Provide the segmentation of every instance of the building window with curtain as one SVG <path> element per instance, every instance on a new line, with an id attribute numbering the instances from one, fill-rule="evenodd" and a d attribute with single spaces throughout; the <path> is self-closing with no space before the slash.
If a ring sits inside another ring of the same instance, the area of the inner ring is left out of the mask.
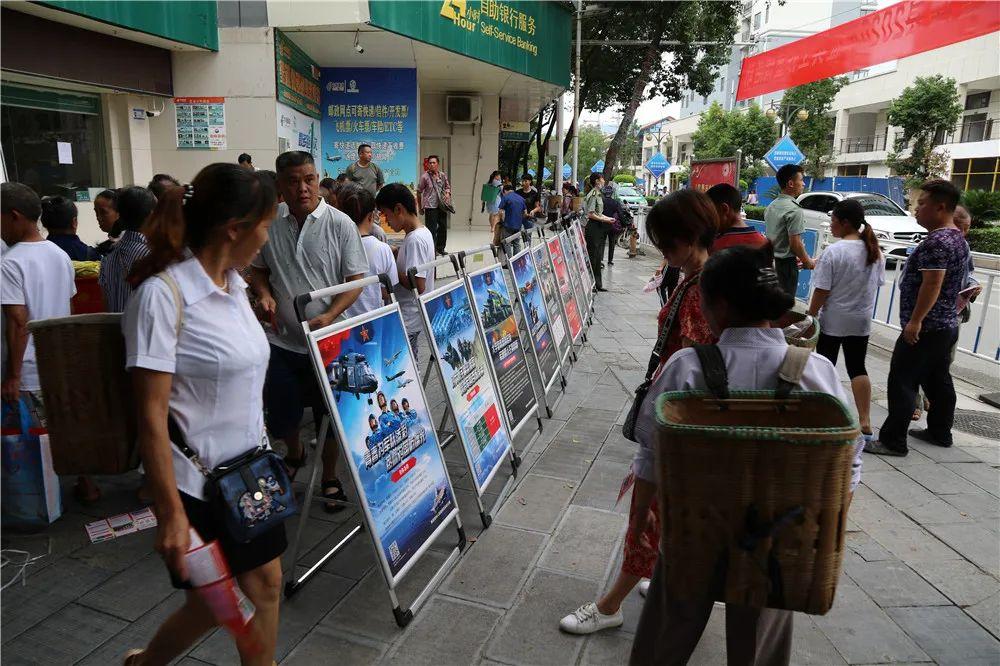
<path id="1" fill-rule="evenodd" d="M 957 187 L 963 190 L 984 190 L 993 192 L 1000 190 L 1000 157 L 961 159 L 953 160 L 951 180 Z"/>

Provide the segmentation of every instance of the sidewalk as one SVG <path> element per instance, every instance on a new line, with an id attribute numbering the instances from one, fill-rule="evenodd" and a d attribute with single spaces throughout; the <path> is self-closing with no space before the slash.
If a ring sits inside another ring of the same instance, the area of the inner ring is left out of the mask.
<path id="1" fill-rule="evenodd" d="M 655 338 L 656 295 L 641 295 L 641 287 L 658 264 L 650 258 L 626 259 L 623 252 L 604 279 L 609 292 L 598 295 L 593 327 L 542 434 L 524 453 L 518 484 L 496 514 L 493 525 L 483 532 L 458 443 L 445 450 L 470 543 L 459 562 L 406 630 L 397 629 L 366 532 L 329 563 L 282 610 L 277 660 L 282 664 L 626 664 L 642 601 L 635 591 L 626 602 L 624 628 L 587 637 L 566 636 L 557 629 L 559 618 L 597 595 L 616 573 L 626 524 L 627 502 L 614 503 L 636 445 L 621 437 L 621 424 Z M 954 448 L 942 449 L 911 441 L 911 455 L 902 459 L 865 457 L 862 483 L 851 507 L 844 572 L 833 609 L 825 617 L 796 616 L 793 664 L 931 663 L 971 665 L 1000 663 L 1000 443 L 1000 412 L 974 400 L 978 386 L 962 381 Z M 41 554 L 50 539 L 52 552 L 30 568 L 26 586 L 16 584 L 2 593 L 3 664 L 117 664 L 128 648 L 143 646 L 158 625 L 181 601 L 153 550 L 153 530 L 91 546 L 82 525 L 88 521 L 135 508 L 136 475 L 100 480 L 105 497 L 95 506 L 82 507 L 66 491 L 67 514 L 40 536 L 4 535 L 3 546 Z M 306 531 L 307 546 L 298 568 L 308 567 L 358 522 L 352 511 L 326 515 L 317 505 Z M 406 604 L 456 543 L 454 530 L 446 532 L 397 592 Z M 238 664 L 230 639 L 220 631 L 201 640 L 179 664 Z M 691 664 L 725 664 L 723 612 L 717 608 Z M 888 354 L 872 346 L 868 357 L 876 402 L 872 419 L 878 424 L 883 417 Z M 435 387 L 427 395 L 440 414 L 441 392 Z M 507 478 L 504 469 L 490 488 L 494 494 Z M 522 433 L 516 445 L 522 452 L 531 433 Z M 10 564 L 1 570 L 5 583 L 12 573 Z"/>

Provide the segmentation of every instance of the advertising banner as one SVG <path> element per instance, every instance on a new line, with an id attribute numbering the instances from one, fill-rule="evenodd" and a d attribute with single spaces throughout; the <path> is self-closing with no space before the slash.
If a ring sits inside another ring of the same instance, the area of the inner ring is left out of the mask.
<path id="1" fill-rule="evenodd" d="M 739 101 L 865 68 L 870 66 L 932 50 L 991 33 L 1000 29 L 1000 9 L 995 2 L 975 0 L 942 2 L 923 0 L 904 0 L 880 10 L 814 35 L 797 40 L 743 60 L 736 99 Z"/>
<path id="2" fill-rule="evenodd" d="M 348 459 L 388 581 L 395 581 L 404 574 L 408 565 L 449 521 L 457 509 L 451 485 L 404 328 L 397 305 L 334 326 L 327 332 L 311 336 L 314 361 L 320 364 L 328 381 L 323 385 L 348 455 Z"/>
<path id="3" fill-rule="evenodd" d="M 176 145 L 180 149 L 198 149 L 221 150 L 226 148 L 225 97 L 174 97 Z"/>
<path id="4" fill-rule="evenodd" d="M 705 191 L 717 184 L 726 183 L 738 188 L 738 166 L 736 157 L 705 160 L 693 160 L 690 165 L 690 171 L 689 186 L 700 191 Z"/>
<path id="5" fill-rule="evenodd" d="M 546 240 L 551 262 L 559 293 L 563 305 L 571 340 L 575 342 L 582 333 L 582 321 L 580 312 L 569 276 L 566 262 L 559 237 L 555 237 Z"/>
<path id="6" fill-rule="evenodd" d="M 557 352 L 550 327 L 550 318 L 543 295 L 531 250 L 525 249 L 510 260 L 516 288 L 519 294 L 523 318 L 528 328 L 529 337 L 538 358 L 543 386 L 547 388 L 555 378 L 559 371 Z M 561 321 L 559 326 L 562 331 Z"/>
<path id="7" fill-rule="evenodd" d="M 580 268 L 580 272 L 584 294 L 591 294 L 594 286 L 593 275 L 593 268 L 590 260 L 582 227 L 578 221 L 572 224 L 569 233 L 574 239 L 569 243 L 574 246 Z M 607 242 L 612 242 L 610 237 Z"/>
<path id="8" fill-rule="evenodd" d="M 437 360 L 469 464 L 479 493 L 486 487 L 510 448 L 511 440 L 502 417 L 500 404 L 487 365 L 486 351 L 476 329 L 472 307 L 464 282 L 459 281 L 421 297 L 435 347 Z"/>
<path id="9" fill-rule="evenodd" d="M 322 115 L 320 107 L 321 101 L 321 67 L 280 30 L 274 29 L 276 96 L 278 101 L 314 119 L 320 119 Z"/>
<path id="10" fill-rule="evenodd" d="M 277 134 L 279 142 L 279 154 L 291 150 L 302 150 L 312 154 L 317 165 L 321 164 L 322 157 L 321 150 L 320 127 L 321 121 L 299 112 L 293 108 L 277 102 L 276 107 L 278 121 Z"/>
<path id="11" fill-rule="evenodd" d="M 560 359 L 565 359 L 570 350 L 571 344 L 566 331 L 565 314 L 561 301 L 557 284 L 547 246 L 544 242 L 531 249 L 532 262 L 536 272 L 549 319 L 549 327 L 557 353 Z"/>
<path id="12" fill-rule="evenodd" d="M 501 266 L 496 264 L 469 275 L 473 300 L 490 355 L 498 385 L 512 434 L 529 417 L 537 405 L 531 381 L 526 359 L 514 313 L 510 295 Z"/>
<path id="13" fill-rule="evenodd" d="M 586 319 L 589 308 L 589 297 L 593 292 L 585 292 L 582 287 L 584 282 L 588 281 L 589 275 L 584 267 L 580 265 L 576 244 L 571 238 L 572 229 L 561 232 L 558 236 L 562 246 L 569 279 L 575 293 L 578 307 L 581 317 L 581 324 Z"/>
<path id="14" fill-rule="evenodd" d="M 417 82 L 416 69 L 402 68 L 324 68 L 322 82 L 322 147 L 324 176 L 335 177 L 356 160 L 358 145 L 366 143 L 372 146 L 373 160 L 382 170 L 386 183 L 401 182 L 415 190 L 417 177 L 418 149 Z"/>

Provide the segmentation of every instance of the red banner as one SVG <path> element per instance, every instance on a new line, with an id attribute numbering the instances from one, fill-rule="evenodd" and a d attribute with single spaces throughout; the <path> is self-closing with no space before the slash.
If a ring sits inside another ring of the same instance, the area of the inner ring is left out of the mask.
<path id="1" fill-rule="evenodd" d="M 716 184 L 727 183 L 739 188 L 737 180 L 737 157 L 692 161 L 690 167 L 689 187 L 703 192 Z"/>
<path id="2" fill-rule="evenodd" d="M 955 1 L 905 0 L 866 16 L 746 59 L 742 62 L 737 101 L 831 77 L 892 60 L 932 50 L 1000 30 L 1000 2 L 989 0 Z"/>

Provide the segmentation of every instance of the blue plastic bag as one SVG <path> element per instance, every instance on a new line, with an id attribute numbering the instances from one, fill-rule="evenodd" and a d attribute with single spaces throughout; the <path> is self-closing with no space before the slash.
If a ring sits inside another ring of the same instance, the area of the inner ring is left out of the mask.
<path id="1" fill-rule="evenodd" d="M 2 443 L 0 443 L 0 484 L 2 488 L 2 511 L 0 517 L 5 527 L 44 527 L 59 518 L 62 512 L 61 497 L 58 477 L 54 471 L 47 433 L 44 429 L 33 427 L 32 418 L 24 398 L 19 401 L 16 409 L 5 403 L 3 409 Z"/>

